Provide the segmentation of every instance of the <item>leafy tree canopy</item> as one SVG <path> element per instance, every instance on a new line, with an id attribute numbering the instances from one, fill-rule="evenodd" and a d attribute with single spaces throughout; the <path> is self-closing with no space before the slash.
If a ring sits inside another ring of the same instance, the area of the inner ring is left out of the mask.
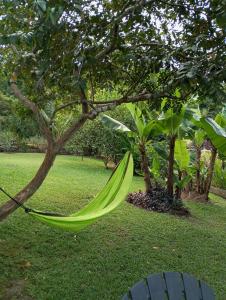
<path id="1" fill-rule="evenodd" d="M 152 93 L 165 89 L 171 96 L 178 85 L 185 94 L 197 92 L 204 97 L 211 97 L 212 101 L 222 101 L 224 95 L 222 85 L 225 79 L 225 39 L 224 2 L 214 1 L 196 1 L 192 0 L 158 1 L 149 0 L 117 1 L 65 1 L 61 0 L 53 1 L 38 0 L 34 1 L 9 1 L 1 2 L 0 9 L 0 40 L 2 53 L 1 62 L 9 78 L 14 71 L 19 82 L 30 98 L 44 108 L 47 101 L 54 102 L 54 107 L 63 101 L 67 102 L 76 101 L 82 90 L 90 100 L 95 100 L 95 90 L 99 87 L 111 88 L 120 83 L 121 96 Z"/>

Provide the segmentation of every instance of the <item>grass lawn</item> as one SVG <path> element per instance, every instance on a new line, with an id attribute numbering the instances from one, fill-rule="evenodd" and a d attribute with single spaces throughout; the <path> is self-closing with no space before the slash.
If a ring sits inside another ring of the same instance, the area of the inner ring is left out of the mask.
<path id="1" fill-rule="evenodd" d="M 71 299 L 86 300 L 90 299 L 101 300 L 120 299 L 130 286 L 143 277 L 151 273 L 165 271 L 177 271 L 188 272 L 210 284 L 216 291 L 217 299 L 226 300 L 226 200 L 212 195 L 213 205 L 208 205 L 190 202 L 186 203 L 192 212 L 193 218 L 183 219 L 165 214 L 149 212 L 134 207 L 126 202 L 113 212 L 76 235 L 72 233 L 48 227 L 29 216 L 19 209 L 6 220 L 0 224 L 0 299 L 20 299 L 67 300 Z M 34 197 L 27 202 L 28 206 L 38 209 L 71 213 L 86 204 L 103 187 L 111 172 L 104 169 L 103 163 L 97 160 L 85 158 L 82 162 L 81 158 L 70 156 L 58 156 L 56 161 L 46 180 Z M 42 154 L 0 154 L 0 185 L 13 194 L 23 187 L 35 172 L 42 159 Z M 141 178 L 134 178 L 132 190 L 143 188 L 143 182 Z M 4 202 L 7 198 L 0 194 L 0 202 Z"/>

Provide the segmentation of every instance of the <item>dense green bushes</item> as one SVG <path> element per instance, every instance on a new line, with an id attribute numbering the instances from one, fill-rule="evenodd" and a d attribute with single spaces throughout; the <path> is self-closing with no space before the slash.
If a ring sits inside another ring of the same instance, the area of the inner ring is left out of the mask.
<path id="1" fill-rule="evenodd" d="M 0 134 L 0 151 L 10 152 L 11 151 L 16 151 L 18 147 L 17 148 L 18 142 L 18 138 L 13 132 L 9 131 L 1 131 Z"/>
<path id="2" fill-rule="evenodd" d="M 215 162 L 213 177 L 212 181 L 212 185 L 219 188 L 226 189 L 226 170 L 224 167 L 224 161 L 219 158 L 221 157 L 218 157 Z M 208 170 L 208 168 L 210 157 L 210 151 L 206 150 L 204 151 L 202 151 L 201 170 L 201 174 L 203 178 L 203 181 L 205 181 Z"/>
<path id="3" fill-rule="evenodd" d="M 224 166 L 221 160 L 218 159 L 215 164 L 213 180 L 213 185 L 216 187 L 223 188 L 221 189 L 226 189 L 226 168 L 224 168 Z"/>
<path id="4" fill-rule="evenodd" d="M 117 163 L 123 155 L 130 147 L 128 139 L 123 133 L 119 132 L 113 131 L 105 127 L 99 119 L 92 121 L 88 121 L 76 134 L 67 144 L 65 148 L 66 152 L 81 155 L 94 156 L 103 158 L 105 165 L 110 161 Z M 122 107 L 120 107 L 110 114 L 120 119 L 126 120 L 126 122 L 128 125 L 131 121 L 130 117 L 127 111 Z"/>

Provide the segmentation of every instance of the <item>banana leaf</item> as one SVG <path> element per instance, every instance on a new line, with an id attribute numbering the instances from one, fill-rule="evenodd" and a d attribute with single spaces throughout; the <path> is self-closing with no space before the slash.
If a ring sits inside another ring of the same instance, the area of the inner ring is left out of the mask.
<path id="1" fill-rule="evenodd" d="M 195 132 L 194 140 L 195 144 L 197 147 L 201 147 L 205 139 L 206 134 L 204 130 L 202 129 L 200 129 Z"/>
<path id="2" fill-rule="evenodd" d="M 103 124 L 110 129 L 115 130 L 121 131 L 124 132 L 130 132 L 131 130 L 126 126 L 122 123 L 104 114 L 100 116 L 100 119 Z"/>
<path id="3" fill-rule="evenodd" d="M 175 159 L 178 166 L 181 172 L 182 171 L 187 170 L 187 169 L 189 165 L 190 160 L 190 156 L 189 152 L 187 148 L 187 145 L 185 140 L 181 140 L 177 139 L 175 143 Z"/>
<path id="4" fill-rule="evenodd" d="M 211 141 L 212 143 L 218 151 L 220 153 L 223 155 L 226 155 L 226 131 L 212 119 L 210 118 L 201 118 L 200 121 L 200 123 L 202 127 L 205 131 L 208 137 Z"/>
<path id="5" fill-rule="evenodd" d="M 184 107 L 179 111 L 181 112 L 174 112 L 172 108 L 169 109 L 165 112 L 161 114 L 157 122 L 158 125 L 160 130 L 164 133 L 168 135 L 174 135 L 177 133 L 178 129 L 182 122 L 184 117 L 185 111 L 185 107 Z"/>

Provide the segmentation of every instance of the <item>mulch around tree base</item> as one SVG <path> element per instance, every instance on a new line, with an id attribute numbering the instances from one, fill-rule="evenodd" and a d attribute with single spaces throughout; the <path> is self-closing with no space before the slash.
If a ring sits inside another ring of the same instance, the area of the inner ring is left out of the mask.
<path id="1" fill-rule="evenodd" d="M 179 216 L 190 216 L 190 212 L 187 208 L 183 206 L 183 202 L 181 200 L 173 199 L 170 197 L 165 189 L 157 187 L 153 189 L 152 193 L 148 193 L 140 191 L 138 192 L 130 193 L 128 196 L 127 201 L 138 207 L 148 210 L 153 211 L 165 213 L 168 213 Z"/>
<path id="2" fill-rule="evenodd" d="M 205 199 L 205 194 L 199 194 L 198 192 L 194 191 L 188 193 L 182 193 L 181 197 L 182 197 L 183 200 L 189 200 L 193 201 L 207 204 L 211 204 L 211 202 L 208 198 L 208 200 Z"/>

